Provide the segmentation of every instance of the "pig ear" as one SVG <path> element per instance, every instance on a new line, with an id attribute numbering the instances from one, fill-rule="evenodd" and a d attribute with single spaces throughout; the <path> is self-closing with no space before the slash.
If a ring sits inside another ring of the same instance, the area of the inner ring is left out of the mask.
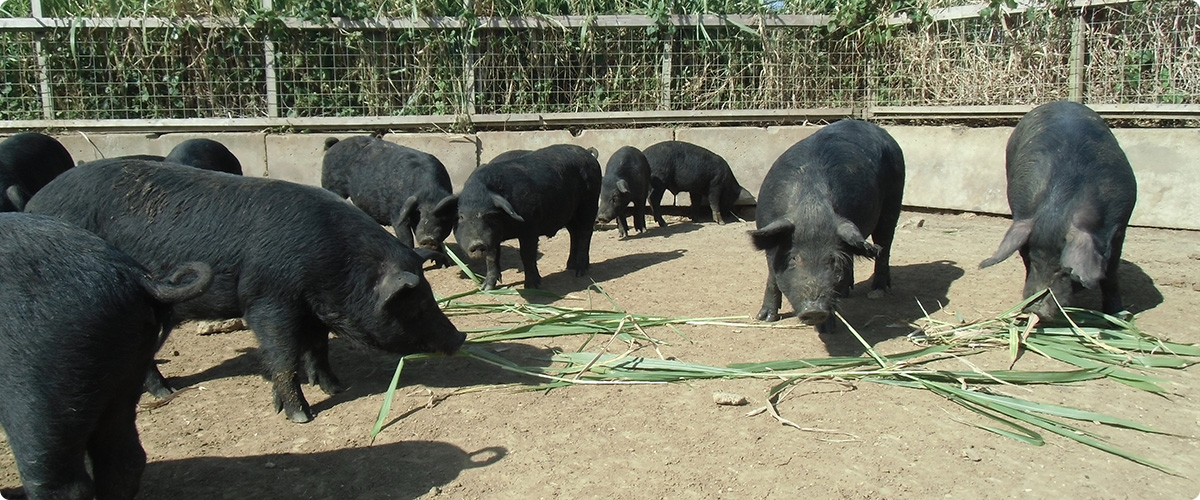
<path id="1" fill-rule="evenodd" d="M 760 229 L 748 232 L 755 247 L 759 250 L 766 250 L 780 245 L 783 240 L 790 239 L 795 227 L 793 223 L 786 219 L 779 219 Z"/>
<path id="2" fill-rule="evenodd" d="M 1033 219 L 1014 220 L 1006 233 L 999 247 L 993 256 L 981 262 L 979 266 L 981 268 L 989 267 L 1005 260 L 1015 251 L 1027 243 L 1033 227 Z"/>
<path id="3" fill-rule="evenodd" d="M 452 194 L 439 201 L 431 211 L 435 214 L 441 214 L 447 211 L 457 211 L 458 203 L 458 196 Z"/>
<path id="4" fill-rule="evenodd" d="M 418 198 L 414 195 L 407 198 L 402 206 L 397 221 L 407 221 L 411 217 L 412 213 L 416 208 L 418 203 Z"/>
<path id="5" fill-rule="evenodd" d="M 14 208 L 17 211 L 23 211 L 27 200 L 24 190 L 19 185 L 13 185 L 5 190 L 4 195 Z"/>
<path id="6" fill-rule="evenodd" d="M 520 215 L 516 213 L 514 209 L 508 201 L 499 194 L 492 194 L 492 199 L 496 206 L 505 212 L 514 219 L 519 222 L 526 222 Z"/>
<path id="7" fill-rule="evenodd" d="M 382 309 L 398 295 L 402 292 L 413 288 L 419 284 L 420 278 L 415 274 L 404 271 L 396 271 L 394 272 L 386 272 L 380 279 L 376 286 L 378 308 Z"/>
<path id="8" fill-rule="evenodd" d="M 616 187 L 619 193 L 628 194 L 630 193 L 629 185 L 625 179 L 621 179 L 617 181 Z"/>
<path id="9" fill-rule="evenodd" d="M 1064 269 L 1070 269 L 1071 276 L 1087 288 L 1093 288 L 1105 275 L 1104 257 L 1097 245 L 1095 237 L 1088 232 L 1073 226 L 1068 231 L 1066 244 L 1061 259 L 1061 264 Z"/>
<path id="10" fill-rule="evenodd" d="M 849 246 L 851 254 L 872 258 L 876 257 L 880 250 L 880 246 L 867 242 L 856 225 L 848 220 L 842 219 L 837 226 L 837 234 L 841 240 Z"/>

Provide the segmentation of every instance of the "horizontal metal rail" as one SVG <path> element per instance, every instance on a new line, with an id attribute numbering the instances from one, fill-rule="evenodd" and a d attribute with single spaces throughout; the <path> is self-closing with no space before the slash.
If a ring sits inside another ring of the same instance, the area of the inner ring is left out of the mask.
<path id="1" fill-rule="evenodd" d="M 162 17 L 82 18 L 0 18 L 0 30 L 44 31 L 57 29 L 102 28 L 134 28 L 151 29 L 190 25 L 198 25 L 205 28 L 249 28 L 237 18 L 227 17 L 168 18 Z M 584 16 L 551 16 L 485 17 L 475 20 L 479 29 L 558 29 L 590 27 L 604 28 L 647 27 L 657 25 L 658 21 L 654 17 L 643 15 L 588 15 Z M 292 29 L 338 29 L 351 31 L 409 29 L 431 30 L 467 28 L 472 23 L 462 18 L 446 17 L 352 19 L 333 16 L 328 22 L 316 22 L 295 18 L 282 18 L 285 26 Z M 665 17 L 667 24 L 678 26 L 737 26 L 753 28 L 815 27 L 829 25 L 831 17 L 826 15 L 763 14 L 676 14 Z M 934 9 L 928 13 L 934 21 L 947 21 L 977 17 L 989 4 L 975 4 L 963 6 Z M 1131 3 L 1135 0 L 1074 0 L 1070 2 L 1071 9 Z M 1019 14 L 1039 5 L 1023 0 L 1015 9 L 1002 9 L 1007 14 Z M 911 21 L 905 14 L 890 19 L 888 24 L 905 24 Z"/>
<path id="2" fill-rule="evenodd" d="M 1016 120 L 1033 108 L 1028 105 L 1008 106 L 957 106 L 935 107 L 911 106 L 879 106 L 863 108 L 828 108 L 810 109 L 589 112 L 510 114 L 385 116 L 373 117 L 229 118 L 69 120 L 26 120 L 0 121 L 0 132 L 63 129 L 89 131 L 155 133 L 272 130 L 319 130 L 323 131 L 460 129 L 483 130 L 520 130 L 577 127 L 598 128 L 685 125 L 792 125 L 829 122 L 845 118 L 903 121 L 936 120 L 949 122 L 979 120 Z M 1106 119 L 1200 120 L 1200 105 L 1117 104 L 1090 106 Z"/>

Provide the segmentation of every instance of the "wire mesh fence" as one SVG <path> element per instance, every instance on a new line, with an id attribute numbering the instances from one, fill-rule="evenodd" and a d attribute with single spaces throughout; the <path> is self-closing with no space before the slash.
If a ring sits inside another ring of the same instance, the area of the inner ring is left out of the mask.
<path id="1" fill-rule="evenodd" d="M 271 23 L 220 25 L 179 18 L 164 25 L 54 26 L 38 29 L 0 29 L 0 120 L 71 119 L 358 117 L 698 110 L 812 109 L 833 107 L 1025 105 L 1067 98 L 1075 88 L 1087 104 L 1200 105 L 1200 6 L 1194 1 L 1121 3 L 1064 10 L 1040 9 L 1007 16 L 952 19 L 888 29 L 885 37 L 833 32 L 824 25 L 752 26 L 732 23 L 628 26 L 591 20 L 579 26 L 547 25 L 492 28 L 464 21 L 451 26 L 353 29 Z"/>

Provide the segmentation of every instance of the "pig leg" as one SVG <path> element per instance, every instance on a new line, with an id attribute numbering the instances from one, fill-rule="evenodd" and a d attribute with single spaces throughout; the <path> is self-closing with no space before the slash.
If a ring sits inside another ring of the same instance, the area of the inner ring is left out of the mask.
<path id="1" fill-rule="evenodd" d="M 328 347 L 329 337 L 323 326 L 318 322 L 308 335 L 310 344 L 303 354 L 303 361 L 307 377 L 310 384 L 318 385 L 322 391 L 329 395 L 337 394 L 345 390 L 344 386 L 332 372 L 328 358 Z"/>
<path id="2" fill-rule="evenodd" d="M 619 237 L 624 238 L 628 236 L 628 227 L 626 219 L 626 215 L 623 209 L 619 209 L 621 210 L 617 210 L 616 218 L 618 226 L 618 231 Z"/>
<path id="3" fill-rule="evenodd" d="M 272 304 L 250 306 L 245 316 L 246 322 L 254 332 L 259 342 L 262 357 L 272 382 L 274 406 L 276 412 L 283 411 L 289 420 L 298 423 L 305 423 L 314 419 L 311 409 L 302 392 L 298 370 L 303 354 L 303 349 L 295 336 L 298 332 L 299 326 L 295 318 L 302 316 L 287 308 Z"/>
<path id="4" fill-rule="evenodd" d="M 724 225 L 725 221 L 722 214 L 721 203 L 722 187 L 718 182 L 710 186 L 707 196 L 708 202 L 714 220 L 720 225 Z"/>
<path id="5" fill-rule="evenodd" d="M 87 437 L 81 434 L 92 426 L 80 420 L 63 419 L 64 415 L 51 415 L 27 405 L 13 404 L 4 409 L 3 420 L 13 454 L 19 457 L 17 464 L 24 491 L 28 498 L 93 499 L 93 484 L 84 465 L 84 443 Z M 137 409 L 131 405 L 131 410 Z"/>
<path id="6" fill-rule="evenodd" d="M 780 320 L 779 310 L 782 304 L 782 293 L 777 284 L 774 271 L 768 257 L 768 269 L 766 286 L 762 306 L 756 317 L 759 320 L 767 322 L 774 322 Z"/>
<path id="7" fill-rule="evenodd" d="M 661 202 L 666 190 L 665 186 L 661 183 L 656 183 L 652 182 L 652 189 L 648 199 L 651 211 L 655 220 L 659 227 L 666 227 L 667 224 L 661 214 Z"/>
<path id="8" fill-rule="evenodd" d="M 568 231 L 570 238 L 570 245 L 569 256 L 566 269 L 575 271 L 575 277 L 585 276 L 589 268 L 590 241 L 592 234 L 592 225 L 589 223 L 579 223 L 573 227 L 569 227 Z M 622 223 L 623 225 L 623 217 L 621 217 Z"/>
<path id="9" fill-rule="evenodd" d="M 645 201 L 636 197 L 635 196 L 633 204 L 633 223 L 636 230 L 640 233 L 645 232 L 646 228 L 645 215 Z"/>
<path id="10" fill-rule="evenodd" d="M 500 245 L 496 245 L 487 249 L 485 253 L 486 271 L 485 279 L 482 287 L 483 291 L 495 289 L 497 284 L 500 280 Z"/>
<path id="11" fill-rule="evenodd" d="M 146 372 L 143 385 L 145 391 L 157 398 L 165 398 L 175 391 L 166 380 L 158 368 L 156 363 L 152 361 Z"/>
<path id="12" fill-rule="evenodd" d="M 1121 312 L 1124 308 L 1119 289 L 1118 274 L 1126 228 L 1122 227 L 1114 235 L 1110 243 L 1110 253 L 1105 271 L 1105 277 L 1099 282 L 1102 294 L 1102 312 L 1111 315 L 1115 315 Z"/>
<path id="13" fill-rule="evenodd" d="M 133 499 L 138 491 L 142 475 L 146 465 L 146 455 L 140 443 L 135 421 L 136 417 L 137 400 L 140 395 L 140 390 L 123 397 L 119 397 L 105 412 L 97 424 L 88 444 L 88 451 L 92 464 L 96 499 Z"/>
<path id="14" fill-rule="evenodd" d="M 531 237 L 525 236 L 519 238 L 520 254 L 526 277 L 525 282 L 525 288 L 540 288 L 541 278 L 536 265 L 538 244 L 538 238 L 536 234 Z M 572 243 L 572 251 L 575 249 Z"/>
<path id="15" fill-rule="evenodd" d="M 868 297 L 873 299 L 882 297 L 885 291 L 891 287 L 890 264 L 890 249 L 893 242 L 895 227 L 894 221 L 886 220 L 881 220 L 875 232 L 872 236 L 872 242 L 881 248 L 875 258 L 873 279 L 871 289 L 868 293 Z"/>

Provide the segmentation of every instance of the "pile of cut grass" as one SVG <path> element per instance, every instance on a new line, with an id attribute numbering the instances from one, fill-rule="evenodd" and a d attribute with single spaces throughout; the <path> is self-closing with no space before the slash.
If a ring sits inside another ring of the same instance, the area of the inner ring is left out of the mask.
<path id="1" fill-rule="evenodd" d="M 1200 361 L 1200 347 L 1169 342 L 1141 332 L 1132 320 L 1081 309 L 1061 308 L 1067 320 L 1064 326 L 1039 324 L 1020 312 L 1039 294 L 993 318 L 970 322 L 943 322 L 927 316 L 909 337 L 920 349 L 887 355 L 875 351 L 843 317 L 836 315 L 863 346 L 868 356 L 816 358 L 731 364 L 722 368 L 664 357 L 659 349 L 669 344 L 648 334 L 647 328 L 668 327 L 684 338 L 674 324 L 715 324 L 741 328 L 777 328 L 781 326 L 743 322 L 747 317 L 695 318 L 671 318 L 627 313 L 596 285 L 592 286 L 615 307 L 611 310 L 572 308 L 505 300 L 519 293 L 511 289 L 466 292 L 440 301 L 447 315 L 489 315 L 499 326 L 467 331 L 469 339 L 458 354 L 502 369 L 546 381 L 531 389 L 549 389 L 573 385 L 656 384 L 706 379 L 760 379 L 777 381 L 768 391 L 768 409 L 782 421 L 775 408 L 781 395 L 803 380 L 826 379 L 869 382 L 932 392 L 1000 424 L 973 426 L 1035 446 L 1045 444 L 1041 431 L 1055 434 L 1169 474 L 1179 474 L 1164 465 L 1118 448 L 1101 436 L 1071 422 L 1088 422 L 1156 434 L 1169 434 L 1130 420 L 1094 412 L 1027 400 L 999 393 L 994 388 L 1001 386 L 1075 383 L 1106 378 L 1143 390 L 1166 396 L 1165 380 L 1152 374 L 1154 369 L 1182 369 Z M 968 364 L 973 370 L 957 371 L 932 368 L 933 362 L 1008 347 L 1013 364 L 1022 353 L 1034 353 L 1075 366 L 1072 371 L 987 370 Z M 482 347 L 490 343 L 525 339 L 585 335 L 587 341 L 575 352 L 553 353 L 548 366 L 525 366 Z M 400 359 L 371 435 L 372 439 L 383 429 L 405 361 L 428 357 L 418 354 Z M 648 346 L 656 352 L 658 358 L 636 355 Z M 604 335 L 608 340 L 596 349 L 593 340 Z M 466 300 L 486 296 L 487 302 Z"/>

